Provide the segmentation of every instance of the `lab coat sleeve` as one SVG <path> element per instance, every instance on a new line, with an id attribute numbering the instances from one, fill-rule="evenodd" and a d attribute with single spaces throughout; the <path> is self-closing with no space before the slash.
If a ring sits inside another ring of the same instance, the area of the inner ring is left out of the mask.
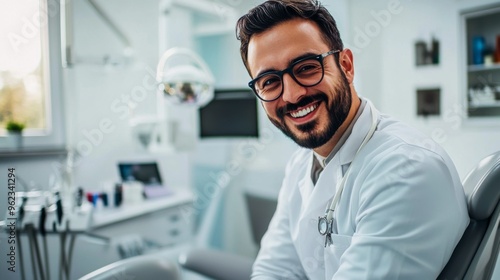
<path id="1" fill-rule="evenodd" d="M 349 203 L 356 203 L 357 210 L 352 212 L 355 219 L 355 228 L 350 245 L 340 259 L 340 266 L 332 279 L 402 279 L 407 280 L 436 279 L 449 258 L 469 222 L 463 197 L 456 192 L 462 189 L 452 177 L 447 165 L 441 157 L 431 151 L 409 145 L 403 145 L 393 153 L 375 158 L 361 168 L 355 182 L 359 189 L 355 191 L 356 196 L 351 196 Z"/>
<path id="2" fill-rule="evenodd" d="M 290 180 L 290 168 L 293 161 L 292 159 L 286 168 L 285 175 L 279 195 L 277 207 L 274 215 L 270 223 L 267 231 L 264 235 L 261 242 L 261 248 L 256 259 L 253 266 L 251 280 L 300 279 L 307 279 L 292 241 L 290 229 L 289 213 L 289 196 L 292 192 L 291 187 L 288 183 Z"/>

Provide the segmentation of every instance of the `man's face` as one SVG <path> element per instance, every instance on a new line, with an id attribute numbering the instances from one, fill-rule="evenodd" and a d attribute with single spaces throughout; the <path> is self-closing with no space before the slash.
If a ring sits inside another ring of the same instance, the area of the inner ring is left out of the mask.
<path id="1" fill-rule="evenodd" d="M 263 102 L 263 106 L 271 122 L 301 146 L 308 148 L 318 148 L 330 140 L 348 116 L 351 105 L 351 92 L 348 80 L 342 71 L 338 68 L 333 55 L 329 55 L 323 59 L 324 71 L 324 77 L 320 83 L 311 87 L 304 87 L 300 85 L 288 74 L 283 74 L 283 95 L 273 102 Z M 253 35 L 249 42 L 248 53 L 248 66 L 253 78 L 270 70 L 282 70 L 288 67 L 293 60 L 306 54 L 312 54 L 317 55 L 330 51 L 329 47 L 321 37 L 321 30 L 314 22 L 302 19 L 293 19 L 280 24 L 262 33 Z"/>

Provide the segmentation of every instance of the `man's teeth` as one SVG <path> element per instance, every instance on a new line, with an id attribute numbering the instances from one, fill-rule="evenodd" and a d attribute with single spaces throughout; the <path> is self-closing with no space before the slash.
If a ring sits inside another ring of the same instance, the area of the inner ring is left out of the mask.
<path id="1" fill-rule="evenodd" d="M 298 118 L 306 116 L 306 115 L 315 110 L 318 106 L 319 105 L 315 104 L 295 112 L 290 113 L 290 115 L 294 118 Z"/>

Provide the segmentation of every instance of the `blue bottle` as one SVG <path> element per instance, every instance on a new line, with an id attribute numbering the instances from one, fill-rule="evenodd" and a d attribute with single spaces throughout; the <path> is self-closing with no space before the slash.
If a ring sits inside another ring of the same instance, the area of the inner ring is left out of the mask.
<path id="1" fill-rule="evenodd" d="M 484 57 L 485 45 L 485 41 L 484 37 L 480 36 L 474 36 L 473 39 L 472 49 L 473 53 L 473 64 L 484 64 Z"/>

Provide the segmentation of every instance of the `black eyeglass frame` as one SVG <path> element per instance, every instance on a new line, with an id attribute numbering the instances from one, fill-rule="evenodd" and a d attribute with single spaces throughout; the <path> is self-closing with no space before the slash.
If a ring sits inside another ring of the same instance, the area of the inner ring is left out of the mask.
<path id="1" fill-rule="evenodd" d="M 274 71 L 269 71 L 261 74 L 254 79 L 249 82 L 248 85 L 259 99 L 265 102 L 271 102 L 276 100 L 281 97 L 284 91 L 283 77 L 285 73 L 289 74 L 295 82 L 304 87 L 310 87 L 318 85 L 323 80 L 324 76 L 324 68 L 323 59 L 328 56 L 332 54 L 338 53 L 342 50 L 331 50 L 325 53 L 317 55 L 312 55 L 301 59 L 290 64 L 290 66 L 283 70 L 279 71 L 280 70 Z M 317 60 L 320 64 L 322 69 L 322 73 L 321 77 L 317 83 L 310 85 L 305 85 L 298 81 L 298 80 L 293 73 L 293 67 L 302 62 L 311 59 Z M 268 75 L 275 74 L 280 78 L 281 84 L 281 93 L 274 98 L 269 100 L 263 99 L 257 92 L 255 88 L 255 82 L 264 76 Z"/>

